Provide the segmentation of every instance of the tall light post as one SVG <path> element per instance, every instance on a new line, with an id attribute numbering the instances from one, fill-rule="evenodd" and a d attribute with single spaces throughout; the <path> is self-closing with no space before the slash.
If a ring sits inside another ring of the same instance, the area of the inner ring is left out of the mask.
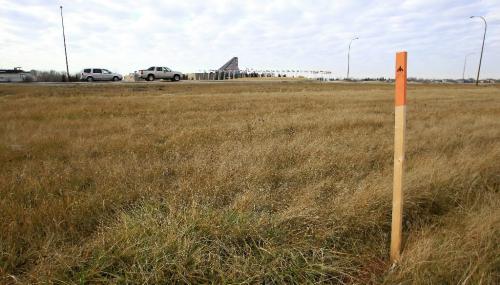
<path id="1" fill-rule="evenodd" d="M 350 55 L 351 45 L 353 41 L 359 39 L 359 37 L 354 37 L 356 38 L 351 39 L 349 46 L 348 53 L 348 57 L 347 74 L 346 79 L 349 79 L 350 63 Z"/>
<path id="2" fill-rule="evenodd" d="M 67 77 L 68 82 L 70 77 L 69 72 L 68 61 L 66 45 L 65 32 L 64 26 L 63 13 L 63 6 L 60 6 L 61 15 L 61 19 L 63 35 L 64 48 L 65 54 L 66 65 Z"/>
<path id="3" fill-rule="evenodd" d="M 487 23 L 484 17 L 482 16 L 472 16 L 469 18 L 481 18 L 484 22 L 485 25 L 484 28 L 483 40 L 482 45 L 480 58 L 479 65 L 478 69 L 476 82 L 476 86 L 478 86 L 480 73 L 482 60 L 484 48 L 485 39 L 487 28 Z"/>
<path id="4" fill-rule="evenodd" d="M 474 54 L 476 53 L 470 53 L 466 55 L 465 56 L 464 61 L 463 72 L 463 76 L 462 77 L 464 83 L 465 81 L 465 74 L 467 59 L 469 56 Z"/>

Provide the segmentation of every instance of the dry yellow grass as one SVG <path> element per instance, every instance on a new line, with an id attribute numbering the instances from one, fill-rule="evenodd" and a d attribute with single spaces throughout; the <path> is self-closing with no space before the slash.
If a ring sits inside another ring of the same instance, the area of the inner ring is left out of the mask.
<path id="1" fill-rule="evenodd" d="M 403 262 L 391 271 L 388 256 L 391 206 L 393 129 L 393 86 L 384 84 L 323 84 L 311 82 L 235 82 L 208 84 L 106 84 L 63 86 L 23 85 L 0 85 L 0 283 L 196 283 L 322 283 L 485 284 L 498 284 L 500 279 L 500 192 L 500 86 L 409 85 L 408 128 Z"/>

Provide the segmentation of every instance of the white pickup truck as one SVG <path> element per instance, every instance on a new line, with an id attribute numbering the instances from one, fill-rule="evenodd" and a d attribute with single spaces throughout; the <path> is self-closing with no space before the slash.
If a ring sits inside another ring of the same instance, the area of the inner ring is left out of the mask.
<path id="1" fill-rule="evenodd" d="M 140 70 L 135 73 L 136 78 L 144 79 L 148 81 L 152 81 L 156 79 L 168 79 L 173 81 L 177 81 L 181 80 L 183 75 L 182 73 L 177 71 L 173 71 L 169 68 L 165 67 L 158 67 L 154 66 L 149 68 L 145 70 Z"/>

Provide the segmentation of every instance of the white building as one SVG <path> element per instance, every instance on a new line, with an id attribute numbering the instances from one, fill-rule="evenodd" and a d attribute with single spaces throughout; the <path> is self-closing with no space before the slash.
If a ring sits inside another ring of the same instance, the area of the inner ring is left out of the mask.
<path id="1" fill-rule="evenodd" d="M 33 77 L 31 73 L 29 72 L 24 71 L 18 68 L 13 68 L 15 69 L 0 69 L 0 82 L 21 82 L 32 81 Z"/>

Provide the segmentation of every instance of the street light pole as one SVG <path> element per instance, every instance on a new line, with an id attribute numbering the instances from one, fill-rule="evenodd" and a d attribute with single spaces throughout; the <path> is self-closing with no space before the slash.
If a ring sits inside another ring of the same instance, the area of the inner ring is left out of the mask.
<path id="1" fill-rule="evenodd" d="M 67 77 L 68 82 L 70 77 L 69 72 L 68 61 L 66 45 L 65 32 L 64 26 L 63 13 L 63 6 L 60 6 L 61 15 L 61 19 L 63 34 L 64 49 L 65 53 L 66 66 L 67 76 Z"/>
<path id="2" fill-rule="evenodd" d="M 351 45 L 353 41 L 359 39 L 359 37 L 354 37 L 356 38 L 351 39 L 349 46 L 348 53 L 348 58 L 347 73 L 346 79 L 349 79 L 350 63 L 350 53 Z"/>
<path id="3" fill-rule="evenodd" d="M 479 79 L 481 67 L 483 54 L 484 48 L 485 39 L 487 28 L 487 23 L 484 17 L 482 16 L 472 16 L 469 18 L 477 18 L 475 17 L 481 18 L 484 22 L 485 26 L 484 27 L 484 32 L 482 46 L 480 58 L 479 65 L 478 69 L 476 82 L 476 86 L 478 86 L 479 82 Z"/>
<path id="4" fill-rule="evenodd" d="M 466 55 L 464 60 L 463 73 L 463 78 L 462 76 L 463 82 L 465 82 L 465 73 L 467 60 L 467 56 L 468 58 L 469 56 L 474 54 L 475 53 L 470 53 Z"/>

